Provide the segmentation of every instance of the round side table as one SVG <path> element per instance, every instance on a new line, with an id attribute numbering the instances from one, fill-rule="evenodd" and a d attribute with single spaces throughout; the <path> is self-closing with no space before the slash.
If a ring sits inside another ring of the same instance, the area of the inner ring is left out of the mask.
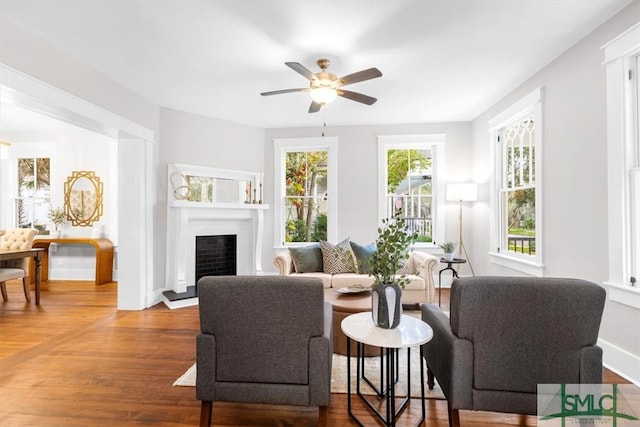
<path id="1" fill-rule="evenodd" d="M 347 378 L 348 412 L 350 416 L 358 425 L 363 426 L 353 413 L 351 407 L 351 340 L 355 340 L 357 349 L 356 354 L 357 361 L 356 384 L 356 394 L 385 426 L 395 426 L 396 420 L 410 400 L 410 355 L 411 347 L 419 346 L 420 352 L 421 404 L 422 418 L 417 425 L 421 425 L 425 419 L 424 372 L 423 354 L 422 345 L 430 341 L 433 336 L 433 331 L 429 325 L 420 319 L 406 315 L 402 315 L 400 323 L 395 329 L 384 329 L 376 326 L 373 321 L 371 311 L 349 315 L 342 321 L 341 328 L 347 338 Z M 386 358 L 386 364 L 381 359 L 381 366 L 384 365 L 381 381 L 381 394 L 364 378 L 364 369 L 359 368 L 365 364 L 363 348 L 365 344 L 382 348 Z M 395 388 L 399 374 L 399 368 L 396 359 L 400 348 L 407 348 L 407 396 L 396 409 Z M 361 393 L 360 386 L 361 380 L 365 380 L 379 396 L 384 398 L 386 410 L 384 414 L 375 409 L 374 405 Z"/>

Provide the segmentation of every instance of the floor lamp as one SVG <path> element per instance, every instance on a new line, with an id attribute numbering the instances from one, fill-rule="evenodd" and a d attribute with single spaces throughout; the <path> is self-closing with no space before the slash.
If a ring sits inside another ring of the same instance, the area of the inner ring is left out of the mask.
<path id="1" fill-rule="evenodd" d="M 462 259 L 463 252 L 473 275 L 475 276 L 471 261 L 464 246 L 462 230 L 463 230 L 463 223 L 462 202 L 472 202 L 477 201 L 478 186 L 474 183 L 451 183 L 447 185 L 446 200 L 451 202 L 455 201 L 459 203 L 459 240 L 458 245 L 459 251 L 459 255 Z"/>

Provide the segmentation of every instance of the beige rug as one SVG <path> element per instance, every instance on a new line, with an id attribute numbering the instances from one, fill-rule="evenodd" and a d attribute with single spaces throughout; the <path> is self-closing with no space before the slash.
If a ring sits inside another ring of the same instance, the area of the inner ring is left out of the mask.
<path id="1" fill-rule="evenodd" d="M 345 356 L 334 354 L 333 359 L 331 393 L 347 393 L 347 388 L 346 378 L 347 376 L 347 357 Z M 419 350 L 416 348 L 411 350 L 411 397 L 420 397 L 420 385 Z M 365 366 L 365 372 L 368 378 L 377 386 L 379 385 L 380 369 L 380 357 L 372 357 L 366 359 Z M 397 396 L 406 396 L 406 349 L 401 349 L 399 358 L 400 374 L 400 379 L 396 387 L 396 392 Z M 196 365 L 194 364 L 180 377 L 173 384 L 173 386 L 195 386 L 196 380 Z M 433 390 L 429 390 L 426 381 L 426 364 L 425 366 L 425 397 L 429 399 L 445 399 L 442 391 L 437 382 Z M 352 389 L 352 393 L 355 393 L 355 381 L 356 369 L 355 358 L 352 358 L 351 363 Z M 375 394 L 366 383 L 361 382 L 361 392 L 368 395 Z"/>

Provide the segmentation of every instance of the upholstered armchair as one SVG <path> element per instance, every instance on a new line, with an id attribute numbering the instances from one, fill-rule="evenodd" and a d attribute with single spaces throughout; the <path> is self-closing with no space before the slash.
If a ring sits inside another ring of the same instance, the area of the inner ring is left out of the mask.
<path id="1" fill-rule="evenodd" d="M 451 291 L 450 318 L 434 304 L 422 304 L 422 319 L 431 326 L 434 332 L 434 338 L 423 347 L 428 370 L 428 383 L 432 388 L 434 375 L 448 400 L 450 426 L 459 426 L 459 410 L 477 410 L 536 415 L 537 384 L 582 383 L 600 383 L 602 379 L 602 349 L 596 345 L 605 299 L 605 289 L 585 280 L 519 277 L 474 277 L 454 280 Z"/>
<path id="2" fill-rule="evenodd" d="M 332 317 L 330 304 L 324 302 L 323 286 L 319 279 L 272 276 L 207 276 L 198 281 L 200 324 L 201 331 L 197 338 L 197 358 L 196 398 L 202 401 L 200 426 L 211 426 L 213 411 L 212 402 L 216 401 L 313 406 L 319 406 L 320 425 L 326 425 L 330 393 L 332 361 Z"/>
<path id="3" fill-rule="evenodd" d="M 24 295 L 27 301 L 31 301 L 28 276 L 29 274 L 29 257 L 16 260 L 8 260 L 0 261 L 0 291 L 4 301 L 8 300 L 6 288 L 6 281 L 16 279 L 22 279 Z M 37 229 L 28 228 L 8 229 L 4 234 L 0 235 L 0 249 L 19 250 L 31 249 L 35 235 L 39 232 Z"/>

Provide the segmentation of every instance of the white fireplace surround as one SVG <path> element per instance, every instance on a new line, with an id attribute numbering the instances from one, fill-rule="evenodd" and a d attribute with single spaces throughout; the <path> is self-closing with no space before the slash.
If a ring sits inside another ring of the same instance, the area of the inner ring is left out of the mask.
<path id="1" fill-rule="evenodd" d="M 169 183 L 167 222 L 167 246 L 166 289 L 179 293 L 185 292 L 188 286 L 195 286 L 195 236 L 212 235 L 237 235 L 237 275 L 258 275 L 263 274 L 261 258 L 264 222 L 263 213 L 269 205 L 242 203 L 206 203 L 177 200 Z M 256 173 L 177 165 L 169 165 L 169 176 L 178 169 L 182 174 L 196 169 L 199 176 L 232 176 L 237 179 L 258 181 L 261 175 Z"/>

